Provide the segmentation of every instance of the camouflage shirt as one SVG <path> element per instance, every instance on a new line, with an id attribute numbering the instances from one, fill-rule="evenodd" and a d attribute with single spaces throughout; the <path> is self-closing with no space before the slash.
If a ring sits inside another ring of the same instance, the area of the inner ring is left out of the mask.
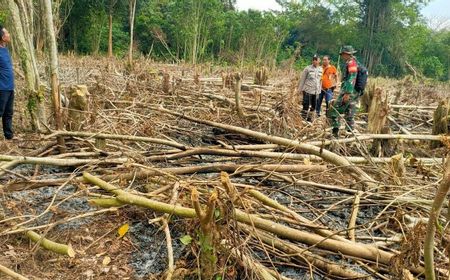
<path id="1" fill-rule="evenodd" d="M 358 63 L 356 59 L 357 58 L 351 57 L 346 63 L 344 75 L 341 86 L 342 92 L 345 93 L 353 94 L 355 90 L 354 89 L 355 84 L 358 70 Z"/>

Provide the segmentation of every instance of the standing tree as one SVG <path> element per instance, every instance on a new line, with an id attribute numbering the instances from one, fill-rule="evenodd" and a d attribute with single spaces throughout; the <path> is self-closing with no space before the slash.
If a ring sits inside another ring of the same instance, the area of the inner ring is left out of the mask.
<path id="1" fill-rule="evenodd" d="M 41 131 L 41 123 L 45 126 L 47 125 L 47 121 L 44 102 L 45 100 L 43 91 L 39 87 L 40 83 L 39 74 L 37 66 L 35 50 L 33 46 L 32 37 L 33 39 L 33 13 L 34 15 L 33 5 L 31 0 L 16 0 L 18 1 L 5 0 L 4 3 L 7 7 L 10 14 L 11 27 L 14 39 L 13 47 L 17 57 L 19 57 L 21 66 L 25 75 L 26 85 L 26 91 L 28 98 L 28 103 L 27 107 L 31 117 L 31 126 L 34 131 Z"/>
<path id="2" fill-rule="evenodd" d="M 133 65 L 133 50 L 134 30 L 134 22 L 136 10 L 136 4 L 137 0 L 129 0 L 129 12 L 130 32 L 130 41 L 128 58 L 128 62 L 130 67 L 134 66 Z"/>
<path id="3" fill-rule="evenodd" d="M 58 69 L 58 51 L 57 47 L 54 27 L 53 23 L 52 4 L 51 0 L 41 0 L 41 5 L 43 13 L 42 16 L 44 17 L 45 25 L 45 29 L 47 37 L 48 46 L 50 61 L 51 88 L 54 111 L 55 112 L 56 128 L 57 130 L 61 130 L 63 126 L 61 108 L 61 99 L 59 90 Z M 58 136 L 58 144 L 61 150 L 65 149 L 64 148 L 64 138 Z"/>
<path id="4" fill-rule="evenodd" d="M 117 3 L 117 0 L 110 0 L 109 3 L 108 11 L 109 15 L 109 26 L 108 45 L 108 58 L 110 58 L 111 59 L 113 55 L 113 14 L 114 8 Z"/>

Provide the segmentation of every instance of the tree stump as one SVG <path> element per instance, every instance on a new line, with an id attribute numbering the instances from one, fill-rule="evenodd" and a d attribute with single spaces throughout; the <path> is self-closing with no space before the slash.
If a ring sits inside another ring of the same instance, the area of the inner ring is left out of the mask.
<path id="1" fill-rule="evenodd" d="M 368 113 L 370 108 L 373 97 L 375 93 L 376 87 L 376 83 L 371 83 L 367 88 L 367 89 L 364 94 L 361 98 L 361 103 L 360 101 L 362 111 Z"/>
<path id="2" fill-rule="evenodd" d="M 434 113 L 433 117 L 433 121 L 432 134 L 435 135 L 448 134 L 449 132 L 449 128 L 450 106 L 450 100 L 448 99 L 445 99 L 441 100 L 437 108 Z M 443 144 L 439 141 L 432 141 L 431 144 L 431 148 L 434 149 L 439 147 Z"/>
<path id="3" fill-rule="evenodd" d="M 67 129 L 76 131 L 80 130 L 83 125 L 87 120 L 87 116 L 86 114 L 89 110 L 88 101 L 89 97 L 89 93 L 86 85 L 77 85 L 73 87 L 72 86 L 71 90 L 68 113 Z"/>
<path id="4" fill-rule="evenodd" d="M 241 89 L 243 77 L 243 74 L 239 72 L 238 72 L 234 74 L 235 88 L 235 100 L 237 113 L 240 118 L 242 118 L 244 117 L 243 106 L 242 108 L 241 97 Z"/>
<path id="5" fill-rule="evenodd" d="M 233 86 L 233 75 L 230 73 L 224 72 L 223 71 L 221 75 L 222 77 L 222 89 L 228 88 L 232 88 Z"/>
<path id="6" fill-rule="evenodd" d="M 368 132 L 372 134 L 390 133 L 390 129 L 386 124 L 389 111 L 388 101 L 387 94 L 380 88 L 376 88 L 373 93 L 373 95 L 368 112 Z M 372 148 L 372 154 L 382 156 L 387 153 L 390 148 L 390 142 L 386 140 L 374 140 Z"/>
<path id="7" fill-rule="evenodd" d="M 395 181 L 397 185 L 402 185 L 402 179 L 406 173 L 405 160 L 404 156 L 403 158 L 403 153 L 401 153 L 391 157 L 391 169 L 394 181 Z"/>
<path id="8" fill-rule="evenodd" d="M 196 85 L 200 85 L 200 75 L 197 73 L 195 73 L 194 76 L 194 82 Z"/>
<path id="9" fill-rule="evenodd" d="M 163 73 L 162 85 L 162 89 L 164 93 L 170 93 L 171 91 L 170 74 L 166 72 Z"/>
<path id="10" fill-rule="evenodd" d="M 256 71 L 256 73 L 254 83 L 257 85 L 267 85 L 268 77 L 268 70 L 266 67 L 262 67 L 262 68 Z"/>

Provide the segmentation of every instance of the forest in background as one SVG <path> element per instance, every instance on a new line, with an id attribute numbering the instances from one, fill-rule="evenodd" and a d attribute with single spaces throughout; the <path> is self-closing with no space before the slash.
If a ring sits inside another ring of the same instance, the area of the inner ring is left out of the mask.
<path id="1" fill-rule="evenodd" d="M 277 0 L 283 8 L 280 12 L 238 11 L 235 7 L 235 0 L 139 0 L 136 5 L 135 30 L 135 47 L 140 53 L 161 61 L 174 62 L 183 61 L 194 64 L 201 62 L 211 62 L 223 65 L 245 65 L 290 66 L 285 63 L 295 58 L 297 69 L 307 64 L 313 54 L 330 54 L 336 62 L 340 46 L 351 43 L 359 51 L 358 56 L 368 67 L 372 74 L 378 76 L 399 77 L 416 72 L 420 75 L 442 81 L 449 80 L 450 50 L 450 29 L 437 26 L 433 30 L 427 25 L 427 21 L 420 13 L 421 7 L 430 1 L 424 0 L 369 0 L 351 1 L 335 0 L 327 1 L 311 0 L 295 1 Z M 78 54 L 108 54 L 109 27 L 112 32 L 112 50 L 116 56 L 121 57 L 127 52 L 129 44 L 130 0 L 57 0 L 54 6 L 59 49 L 63 52 L 72 51 Z"/>
<path id="2" fill-rule="evenodd" d="M 211 62 L 226 66 L 262 65 L 271 66 L 291 66 L 294 60 L 297 68 L 305 66 L 313 54 L 331 55 L 336 61 L 340 46 L 351 43 L 359 51 L 358 56 L 367 66 L 372 74 L 378 76 L 401 77 L 409 73 L 443 81 L 449 80 L 450 50 L 450 30 L 437 25 L 432 29 L 420 12 L 422 6 L 428 4 L 429 0 L 364 0 L 354 1 L 332 0 L 328 1 L 312 0 L 293 1 L 281 0 L 276 1 L 283 7 L 282 11 L 237 11 L 235 0 L 136 0 L 135 23 L 135 49 L 141 54 L 166 62 L 185 62 L 190 63 Z M 110 52 L 119 57 L 125 56 L 129 45 L 130 23 L 130 7 L 135 2 L 130 0 L 54 0 L 55 27 L 60 51 L 81 54 L 101 55 Z M 39 26 L 41 24 L 38 19 L 35 23 L 35 42 L 38 50 L 43 47 Z M 8 22 L 7 11 L 2 11 L 2 20 Z M 107 50 L 111 31 L 111 51 Z"/>

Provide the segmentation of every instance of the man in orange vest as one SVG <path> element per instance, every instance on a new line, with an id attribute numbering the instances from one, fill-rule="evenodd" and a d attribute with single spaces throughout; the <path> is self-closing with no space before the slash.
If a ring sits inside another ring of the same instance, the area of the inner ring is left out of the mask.
<path id="1" fill-rule="evenodd" d="M 329 103 L 333 97 L 333 93 L 336 87 L 337 81 L 337 70 L 335 66 L 331 64 L 329 55 L 323 56 L 322 69 L 323 67 L 322 86 L 321 93 L 319 94 L 317 102 L 316 109 L 317 116 L 320 116 L 323 99 L 325 99 L 326 107 L 326 112 L 328 112 L 329 107 Z"/>

